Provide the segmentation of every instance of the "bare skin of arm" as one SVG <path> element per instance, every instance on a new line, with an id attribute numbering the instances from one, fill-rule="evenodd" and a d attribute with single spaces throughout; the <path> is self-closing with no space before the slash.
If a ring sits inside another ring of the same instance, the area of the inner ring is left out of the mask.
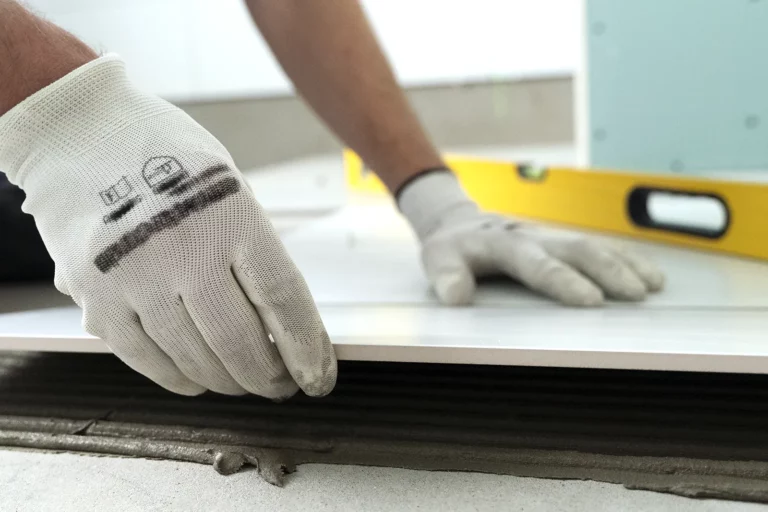
<path id="1" fill-rule="evenodd" d="M 0 75 L 2 82 L 0 89 L 0 115 L 5 113 L 27 97 L 57 80 L 82 65 L 96 58 L 97 54 L 86 45 L 64 30 L 32 14 L 14 0 L 0 0 Z"/>
<path id="2" fill-rule="evenodd" d="M 397 191 L 403 183 L 419 171 L 444 165 L 440 156 L 426 135 L 395 78 L 394 74 L 379 45 L 358 0 L 246 0 L 254 20 L 287 74 L 301 95 L 334 132 L 372 167 L 392 192 Z"/>
<path id="3" fill-rule="evenodd" d="M 357 0 L 325 0 L 321 2 L 298 0 L 247 0 L 254 19 L 297 89 L 324 121 L 377 172 L 390 190 L 395 191 L 410 177 L 423 169 L 442 166 L 443 161 L 429 140 L 401 90 Z M 0 116 L 27 97 L 89 61 L 98 57 L 96 53 L 68 32 L 34 15 L 14 0 L 0 0 L 0 75 L 4 78 L 0 91 Z"/>

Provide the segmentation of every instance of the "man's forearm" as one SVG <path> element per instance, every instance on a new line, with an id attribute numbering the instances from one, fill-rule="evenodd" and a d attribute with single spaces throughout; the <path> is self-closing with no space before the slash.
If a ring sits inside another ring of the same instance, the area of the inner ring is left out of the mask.
<path id="1" fill-rule="evenodd" d="M 412 176 L 422 170 L 443 165 L 442 160 L 425 133 L 401 90 L 357 0 L 327 0 L 317 1 L 295 0 L 246 0 L 255 22 L 299 92 L 316 112 L 345 143 L 359 154 L 378 174 L 391 191 L 395 191 Z"/>
<path id="2" fill-rule="evenodd" d="M 0 0 L 0 112 L 1 116 L 27 97 L 57 80 L 83 64 L 98 57 L 89 47 L 64 30 L 46 21 L 35 16 L 14 0 Z"/>

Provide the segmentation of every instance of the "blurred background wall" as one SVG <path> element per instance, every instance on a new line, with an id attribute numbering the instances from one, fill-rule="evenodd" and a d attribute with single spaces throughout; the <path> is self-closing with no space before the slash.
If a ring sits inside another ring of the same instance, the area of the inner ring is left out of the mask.
<path id="1" fill-rule="evenodd" d="M 529 144 L 570 143 L 573 139 L 572 77 L 578 61 L 579 2 L 572 0 L 476 0 L 470 3 L 435 0 L 366 0 L 362 1 L 399 78 L 436 143 L 442 147 L 484 144 Z M 32 0 L 27 2 L 35 11 L 67 29 L 98 50 L 121 53 L 138 85 L 179 105 L 226 144 L 241 168 L 245 169 L 305 155 L 337 150 L 340 146 L 294 94 L 292 88 L 253 25 L 242 0 Z"/>
<path id="2" fill-rule="evenodd" d="M 585 148 L 589 151 L 588 161 L 594 166 L 694 174 L 712 171 L 763 171 L 768 169 L 768 62 L 768 2 L 761 0 L 647 0 L 641 1 L 587 0 L 584 31 L 589 65 L 581 76 L 588 83 L 582 122 L 591 126 L 584 135 Z"/>

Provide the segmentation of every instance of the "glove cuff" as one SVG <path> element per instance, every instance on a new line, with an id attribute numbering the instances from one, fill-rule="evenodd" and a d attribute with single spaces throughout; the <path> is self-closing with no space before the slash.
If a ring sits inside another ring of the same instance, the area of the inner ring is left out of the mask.
<path id="1" fill-rule="evenodd" d="M 421 242 L 443 226 L 464 221 L 477 215 L 479 210 L 477 206 L 466 194 L 455 175 L 448 168 L 438 172 L 434 170 L 420 175 L 415 179 L 407 183 L 399 192 L 397 200 L 399 209 L 409 222 Z"/>
<path id="2" fill-rule="evenodd" d="M 38 165 L 45 161 L 61 163 L 81 154 L 130 125 L 149 116 L 172 110 L 172 106 L 161 99 L 142 93 L 133 86 L 128 79 L 123 61 L 115 54 L 108 54 L 87 63 L 30 96 L 0 117 L 0 170 L 6 173 L 9 181 L 23 188 L 26 176 L 30 169 L 43 167 Z"/>

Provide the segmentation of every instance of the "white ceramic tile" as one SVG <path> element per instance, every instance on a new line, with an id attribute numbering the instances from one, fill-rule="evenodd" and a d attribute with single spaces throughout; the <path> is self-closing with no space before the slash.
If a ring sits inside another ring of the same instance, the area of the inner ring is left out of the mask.
<path id="1" fill-rule="evenodd" d="M 342 359 L 654 369 L 716 371 L 768 372 L 768 295 L 768 264 L 660 246 L 632 243 L 654 257 L 670 278 L 666 290 L 641 304 L 610 304 L 604 308 L 584 310 L 560 307 L 521 288 L 503 284 L 482 287 L 474 308 L 443 308 L 436 303 L 419 268 L 417 249 L 406 226 L 385 200 L 352 206 L 284 233 L 285 244 L 304 273 L 318 303 L 324 321 Z M 51 288 L 3 288 L 0 292 L 0 349 L 104 351 L 104 345 L 81 331 L 79 310 Z"/>

